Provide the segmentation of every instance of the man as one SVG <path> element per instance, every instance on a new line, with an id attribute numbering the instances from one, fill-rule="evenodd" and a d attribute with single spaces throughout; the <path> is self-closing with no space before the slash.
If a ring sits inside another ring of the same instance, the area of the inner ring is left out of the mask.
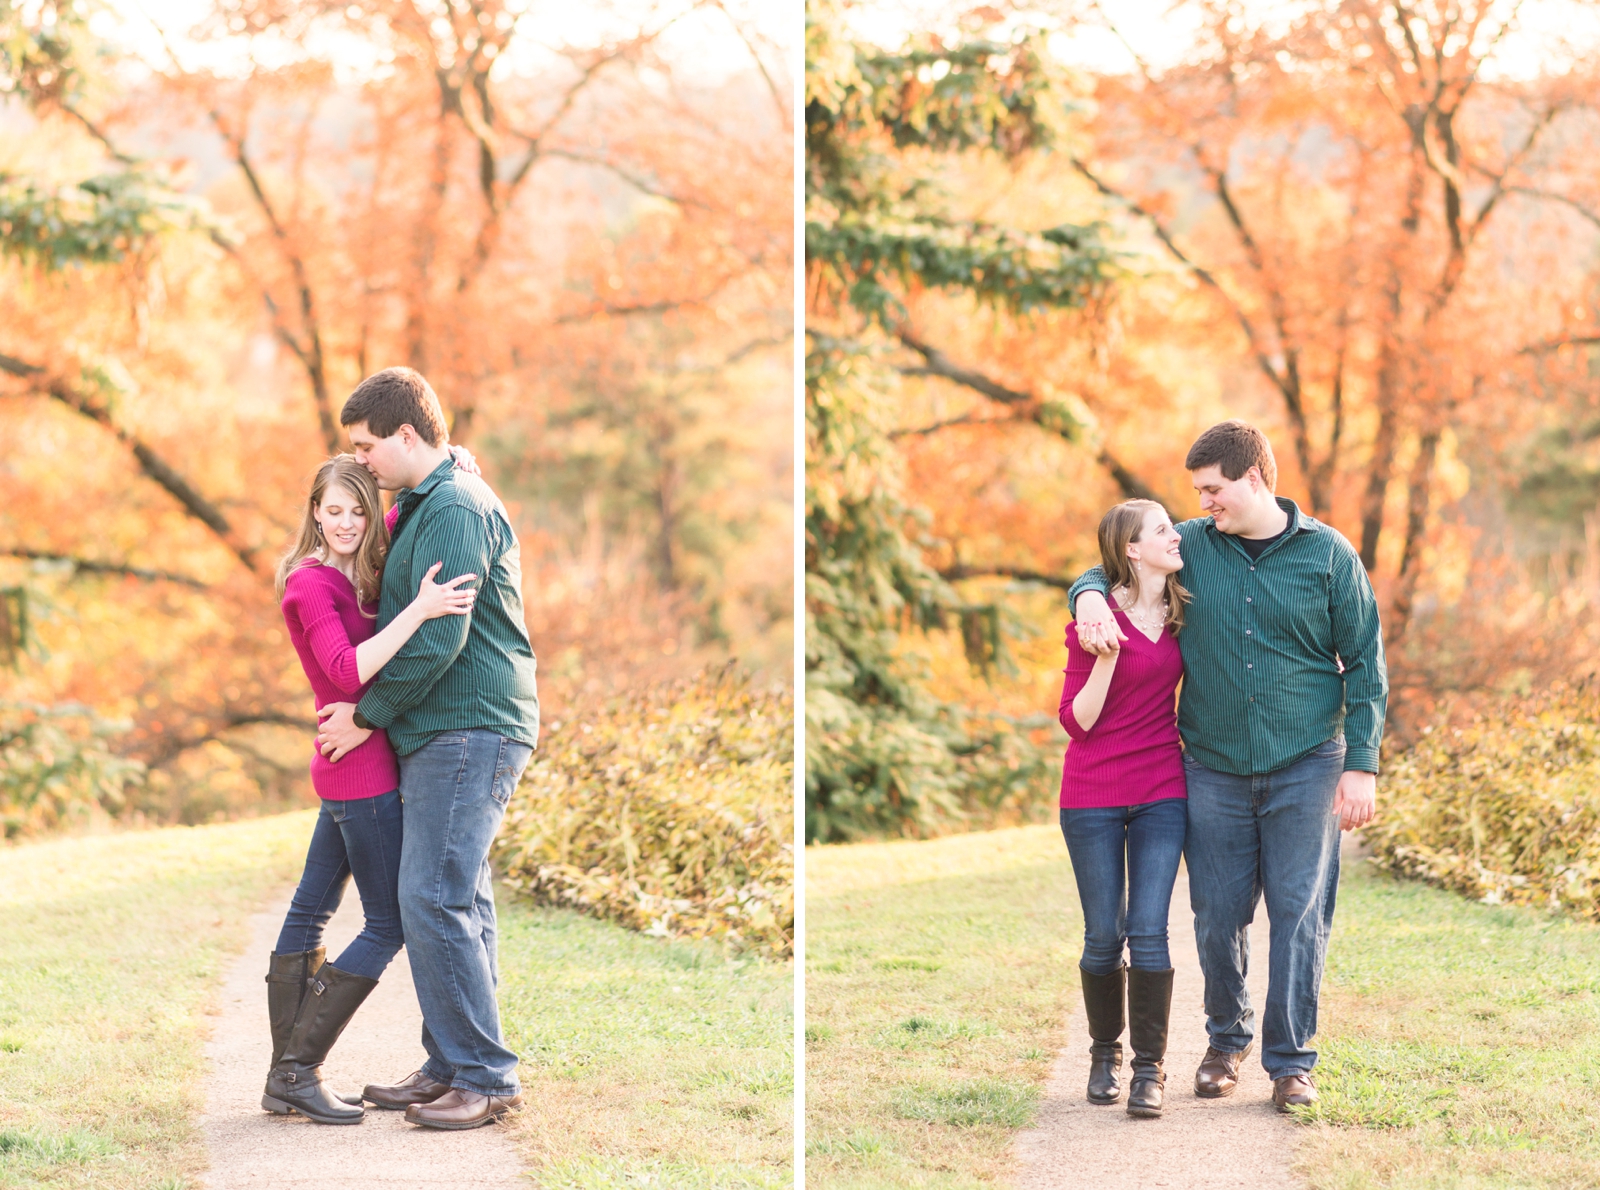
<path id="1" fill-rule="evenodd" d="M 506 805 L 537 742 L 539 717 L 534 658 L 524 621 L 518 543 L 503 505 L 482 480 L 454 467 L 439 401 L 423 376 L 408 368 L 389 368 L 364 380 L 340 413 L 355 455 L 385 490 L 398 490 L 397 515 L 385 564 L 377 625 L 382 630 L 412 598 L 428 568 L 442 561 L 440 581 L 463 574 L 480 575 L 473 612 L 426 622 L 383 669 L 359 703 L 326 706 L 318 746 L 335 761 L 375 728 L 384 727 L 399 759 L 405 823 L 399 874 L 402 927 L 423 1017 L 424 1067 L 396 1086 L 366 1086 L 363 1097 L 381 1108 L 406 1111 L 406 1120 L 437 1129 L 467 1129 L 485 1124 L 521 1103 L 514 1053 L 504 1045 L 497 1005 L 496 923 L 488 852 Z"/>
<path id="2" fill-rule="evenodd" d="M 1271 929 L 1268 994 L 1262 1026 L 1262 1057 L 1279 1109 L 1313 1102 L 1317 997 L 1334 910 L 1339 868 L 1339 831 L 1362 827 L 1373 818 L 1379 749 L 1387 699 L 1387 679 L 1375 596 L 1359 557 L 1343 536 L 1274 494 L 1276 466 L 1267 438 L 1254 426 L 1233 420 L 1211 427 L 1195 442 L 1185 461 L 1206 516 L 1179 524 L 1185 585 L 1193 596 L 1181 638 L 1185 672 L 1179 707 L 1189 810 L 1186 855 L 1200 964 L 1204 975 L 1209 1047 L 1196 1075 L 1195 1094 L 1209 1099 L 1230 1095 L 1253 1041 L 1254 1015 L 1246 987 L 1249 924 L 1264 895 Z M 1084 647 L 1106 654 L 1122 636 L 1108 608 L 1104 575 L 1098 566 L 1080 578 L 1070 590 Z"/>

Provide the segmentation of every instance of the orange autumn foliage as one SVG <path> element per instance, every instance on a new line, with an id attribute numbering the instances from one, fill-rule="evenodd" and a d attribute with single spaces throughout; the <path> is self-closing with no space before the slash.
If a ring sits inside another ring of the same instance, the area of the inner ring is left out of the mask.
<path id="1" fill-rule="evenodd" d="M 791 622 L 791 114 L 783 104 L 781 29 L 756 6 L 609 4 L 565 45 L 493 2 L 441 23 L 407 1 L 360 6 L 223 1 L 193 30 L 168 30 L 170 53 L 132 63 L 126 44 L 105 46 L 124 68 L 10 107 L 0 143 L 8 168 L 55 186 L 139 160 L 193 205 L 193 216 L 114 261 L 57 268 L 34 256 L 0 258 L 0 355 L 19 366 L 0 369 L 0 587 L 27 592 L 32 635 L 15 669 L 0 670 L 0 702 L 82 703 L 133 725 L 115 747 L 150 766 L 147 781 L 128 793 L 129 813 L 159 820 L 201 821 L 304 800 L 311 703 L 266 577 L 290 535 L 314 464 L 339 445 L 338 406 L 362 375 L 396 362 L 421 367 L 512 513 L 522 540 L 528 613 L 548 708 L 735 656 L 770 680 L 788 680 Z M 682 29 L 736 48 L 709 70 Z"/>

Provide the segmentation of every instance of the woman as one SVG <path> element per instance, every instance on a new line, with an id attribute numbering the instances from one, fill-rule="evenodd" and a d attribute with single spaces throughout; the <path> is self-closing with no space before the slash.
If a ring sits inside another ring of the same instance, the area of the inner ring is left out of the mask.
<path id="1" fill-rule="evenodd" d="M 1060 822 L 1076 877 L 1086 928 L 1079 973 L 1092 1043 L 1087 1098 L 1094 1104 L 1118 1101 L 1124 1009 L 1133 1056 L 1127 1111 L 1134 1116 L 1159 1117 L 1163 1105 L 1165 1052 L 1173 975 L 1166 939 L 1169 905 L 1187 828 L 1185 780 L 1175 713 L 1175 692 L 1183 670 L 1177 639 L 1188 595 L 1175 576 L 1182 565 L 1177 532 L 1159 503 L 1134 499 L 1113 507 L 1102 520 L 1097 537 L 1117 620 L 1127 639 L 1112 656 L 1099 657 L 1080 646 L 1074 624 L 1065 635 L 1069 658 L 1058 716 L 1072 741 L 1065 755 L 1060 801 Z"/>
<path id="2" fill-rule="evenodd" d="M 310 766 L 314 789 L 322 800 L 304 870 L 270 962 L 267 999 L 275 1054 L 261 1105 L 279 1114 L 297 1112 L 323 1124 L 354 1124 L 364 1117 L 360 1097 L 333 1096 L 321 1083 L 319 1069 L 335 1041 L 403 943 L 397 898 L 402 822 L 397 761 L 384 732 L 379 730 L 335 763 L 314 752 Z M 438 563 L 425 575 L 416 598 L 382 632 L 374 633 L 381 570 L 389 538 L 376 481 L 351 455 L 339 455 L 322 464 L 314 478 L 298 541 L 278 565 L 277 586 L 288 630 L 320 709 L 332 701 L 358 701 L 370 681 L 428 618 L 470 613 L 476 592 L 457 586 L 476 577 L 468 573 L 441 585 L 432 582 Z M 320 937 L 353 875 L 365 914 L 363 929 L 334 963 L 326 963 Z"/>

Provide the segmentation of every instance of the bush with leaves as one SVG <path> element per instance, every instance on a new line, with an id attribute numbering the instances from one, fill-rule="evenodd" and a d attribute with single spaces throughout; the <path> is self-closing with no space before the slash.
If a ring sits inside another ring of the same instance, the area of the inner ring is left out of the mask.
<path id="1" fill-rule="evenodd" d="M 116 755 L 107 748 L 105 740 L 128 729 L 129 724 L 103 719 L 88 708 L 74 703 L 49 706 L 26 703 L 0 704 L 0 830 L 7 839 L 55 830 L 93 817 L 99 812 L 115 815 L 125 809 L 127 788 L 144 781 L 144 765 Z"/>
<path id="2" fill-rule="evenodd" d="M 1427 881 L 1489 903 L 1518 903 L 1569 911 L 1600 920 L 1600 687 L 1587 682 L 1560 686 L 1527 698 L 1513 700 L 1463 726 L 1436 724 L 1424 729 L 1419 741 L 1396 758 L 1386 758 L 1379 818 L 1365 833 L 1379 865 L 1398 874 Z"/>
<path id="3" fill-rule="evenodd" d="M 544 903 L 573 906 L 650 934 L 721 939 L 741 949 L 786 959 L 792 953 L 794 909 L 793 807 L 793 696 L 788 690 L 755 690 L 731 665 L 690 678 L 575 710 L 547 731 L 512 800 L 494 852 L 511 888 Z"/>

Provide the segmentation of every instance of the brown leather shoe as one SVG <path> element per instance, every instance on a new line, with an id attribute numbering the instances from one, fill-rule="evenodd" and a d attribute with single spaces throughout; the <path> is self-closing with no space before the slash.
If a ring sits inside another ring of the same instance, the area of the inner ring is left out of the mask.
<path id="1" fill-rule="evenodd" d="M 1294 1106 L 1306 1106 L 1315 1102 L 1318 1097 L 1316 1090 L 1308 1075 L 1286 1075 L 1274 1080 L 1273 1099 L 1274 1104 L 1280 1111 L 1287 1112 Z"/>
<path id="2" fill-rule="evenodd" d="M 434 1102 L 451 1089 L 448 1083 L 435 1081 L 419 1069 L 396 1085 L 366 1085 L 361 1096 L 376 1107 L 387 1110 L 404 1110 L 414 1105 Z"/>
<path id="3" fill-rule="evenodd" d="M 405 1117 L 408 1122 L 431 1128 L 450 1130 L 463 1130 L 475 1128 L 492 1122 L 523 1102 L 521 1094 L 507 1098 L 488 1096 L 453 1088 L 429 1104 L 415 1104 L 407 1108 Z"/>
<path id="4" fill-rule="evenodd" d="M 1208 1046 L 1206 1053 L 1196 1072 L 1195 1081 L 1195 1095 L 1204 1098 L 1221 1098 L 1232 1094 L 1237 1085 L 1239 1068 L 1252 1047 L 1248 1045 L 1243 1051 L 1225 1053 Z"/>

